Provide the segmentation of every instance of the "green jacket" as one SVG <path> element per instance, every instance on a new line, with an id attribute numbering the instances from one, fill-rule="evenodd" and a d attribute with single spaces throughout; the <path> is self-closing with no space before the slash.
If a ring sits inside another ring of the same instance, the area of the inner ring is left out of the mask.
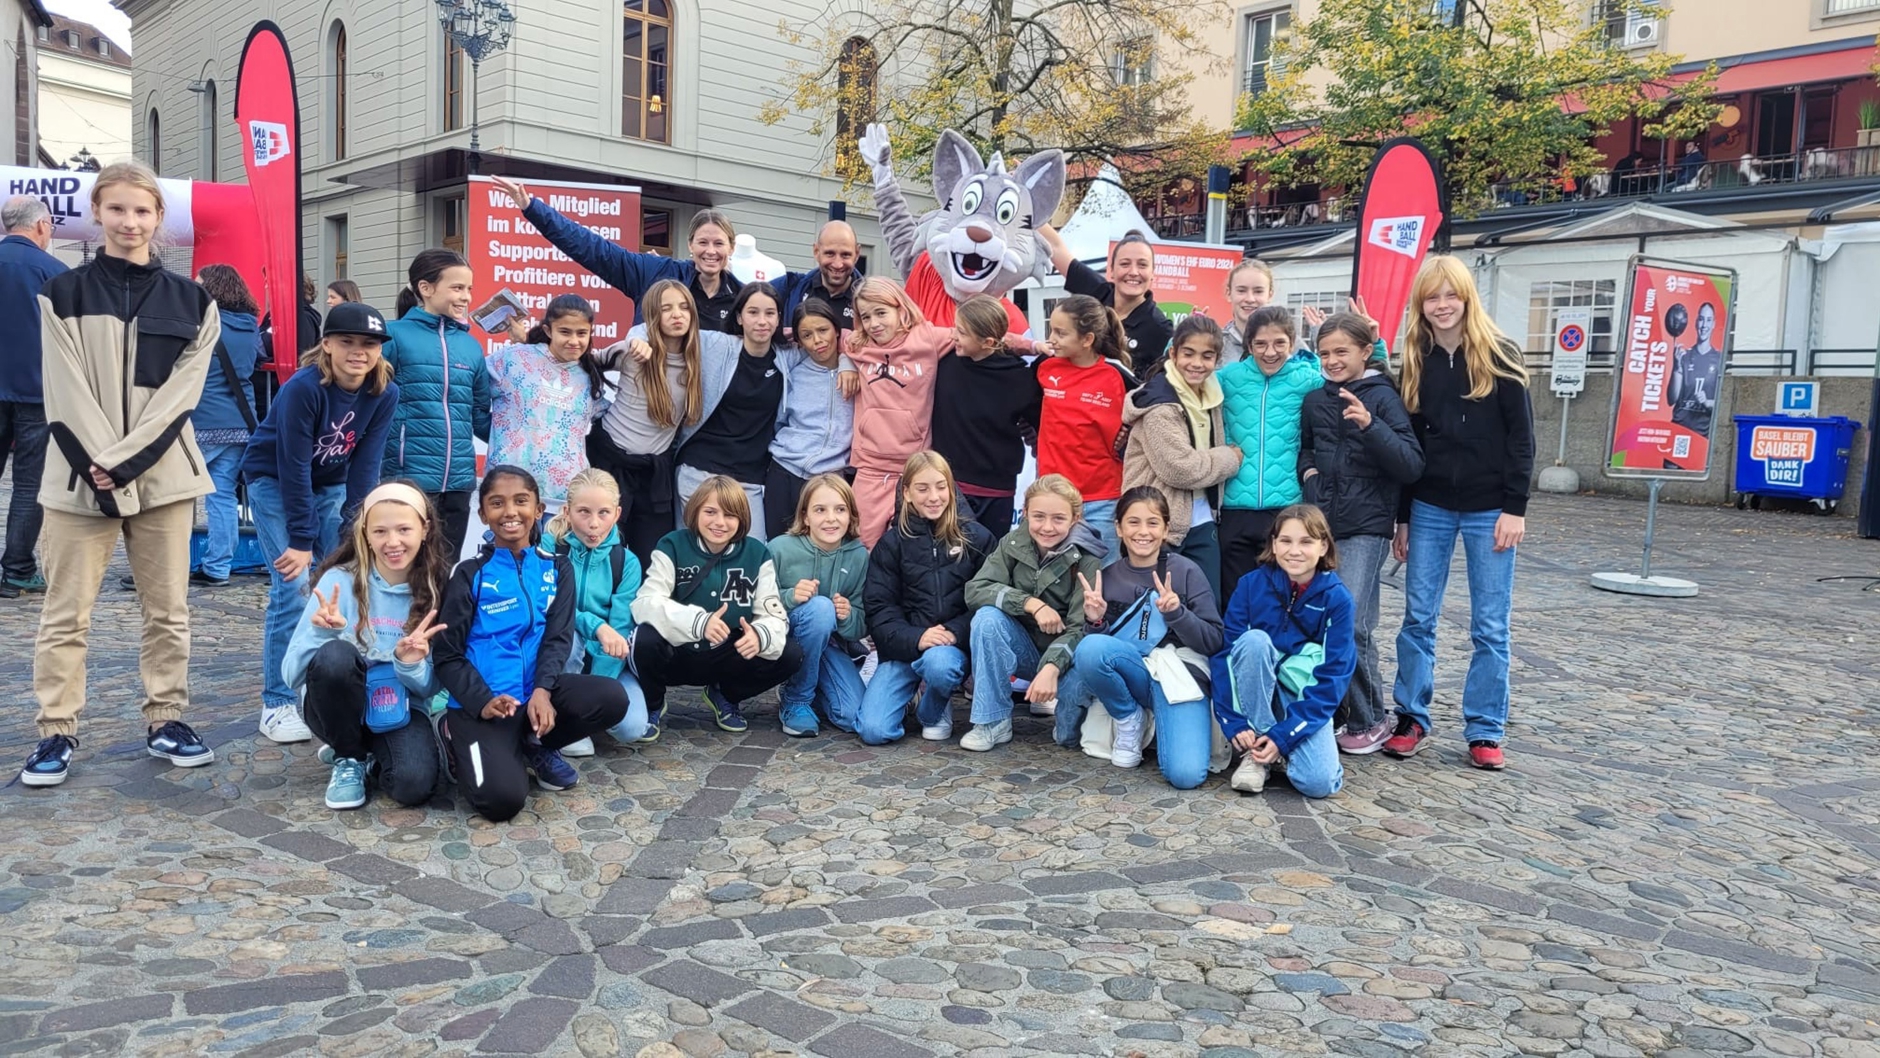
<path id="1" fill-rule="evenodd" d="M 867 633 L 863 610 L 863 593 L 869 561 L 868 551 L 859 539 L 847 541 L 833 551 L 825 551 L 808 537 L 791 534 L 768 540 L 780 595 L 787 612 L 796 609 L 795 590 L 798 581 L 818 580 L 818 595 L 829 598 L 839 594 L 850 602 L 850 617 L 838 623 L 836 633 L 846 639 L 857 642 Z"/>
<path id="2" fill-rule="evenodd" d="M 1038 547 L 1023 524 L 1006 535 L 965 589 L 965 601 L 970 611 L 991 605 L 1019 621 L 1041 653 L 1040 665 L 1053 664 L 1061 674 L 1070 670 L 1073 653 L 1083 635 L 1083 582 L 1077 577 L 1080 572 L 1086 581 L 1095 577 L 1103 566 L 1105 548 L 1099 536 L 1080 520 L 1066 541 L 1042 563 Z M 1026 604 L 1034 597 L 1053 609 L 1064 619 L 1064 630 L 1055 636 L 1041 632 L 1026 611 Z"/>

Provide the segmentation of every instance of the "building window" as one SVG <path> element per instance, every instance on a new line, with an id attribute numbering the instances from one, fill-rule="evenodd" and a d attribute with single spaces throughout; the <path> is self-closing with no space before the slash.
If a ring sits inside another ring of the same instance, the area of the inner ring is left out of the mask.
<path id="1" fill-rule="evenodd" d="M 204 83 L 201 93 L 201 103 L 202 113 L 200 137 L 201 141 L 201 178 L 214 183 L 218 176 L 219 150 L 219 137 L 218 96 L 216 82 L 207 79 Z"/>
<path id="2" fill-rule="evenodd" d="M 673 19 L 669 0 L 623 0 L 623 77 L 622 134 L 627 137 L 663 143 L 670 142 L 671 84 L 671 43 L 673 35 Z"/>
<path id="3" fill-rule="evenodd" d="M 436 210 L 439 244 L 460 254 L 465 251 L 465 233 L 466 223 L 465 214 L 466 200 L 463 195 L 436 199 Z"/>
<path id="4" fill-rule="evenodd" d="M 1531 284 L 1528 332 L 1525 349 L 1530 352 L 1549 352 L 1553 349 L 1561 309 L 1589 309 L 1592 315 L 1587 349 L 1589 354 L 1610 356 L 1615 350 L 1615 335 L 1617 280 L 1595 280 L 1542 281 Z"/>
<path id="5" fill-rule="evenodd" d="M 335 23 L 331 50 L 332 62 L 331 76 L 333 80 L 332 137 L 333 160 L 344 160 L 348 155 L 348 36 L 343 24 Z"/>
<path id="6" fill-rule="evenodd" d="M 96 46 L 98 54 L 103 57 L 109 58 L 111 55 L 111 47 L 109 41 L 102 36 L 96 39 Z"/>
<path id="7" fill-rule="evenodd" d="M 464 94 L 466 57 L 462 48 L 446 34 L 444 42 L 443 115 L 443 131 L 454 131 L 464 127 Z"/>
<path id="8" fill-rule="evenodd" d="M 1112 75 L 1119 86 L 1140 86 L 1148 84 L 1154 77 L 1154 40 L 1150 37 L 1140 37 L 1121 42 L 1112 58 Z"/>
<path id="9" fill-rule="evenodd" d="M 1880 0 L 1825 0 L 1824 15 L 1831 16 L 1861 12 L 1880 11 Z"/>
<path id="10" fill-rule="evenodd" d="M 1608 46 L 1621 49 L 1654 47 L 1659 43 L 1661 30 L 1660 13 L 1656 10 L 1657 0 L 1604 0 L 1599 9 L 1599 18 L 1604 24 L 1605 35 Z"/>
<path id="11" fill-rule="evenodd" d="M 26 41 L 23 28 L 19 32 L 15 55 L 15 125 L 16 155 L 14 163 L 19 166 L 35 165 L 35 140 L 31 110 L 32 98 Z"/>
<path id="12" fill-rule="evenodd" d="M 330 282 L 349 278 L 348 270 L 349 256 L 349 231 L 348 218 L 344 215 L 329 217 L 328 224 L 329 244 L 332 251 Z"/>
<path id="13" fill-rule="evenodd" d="M 641 247 L 643 251 L 668 256 L 672 255 L 671 237 L 672 227 L 672 214 L 670 210 L 660 209 L 643 209 L 641 219 Z"/>
<path id="14" fill-rule="evenodd" d="M 1291 12 L 1283 10 L 1249 17 L 1247 24 L 1247 58 L 1244 88 L 1248 94 L 1257 95 L 1265 91 L 1270 80 L 1281 71 L 1274 61 L 1274 48 L 1290 35 Z"/>
<path id="15" fill-rule="evenodd" d="M 162 145 L 159 112 L 154 107 L 148 112 L 147 123 L 147 138 L 148 162 L 153 171 L 160 175 L 162 174 Z"/>

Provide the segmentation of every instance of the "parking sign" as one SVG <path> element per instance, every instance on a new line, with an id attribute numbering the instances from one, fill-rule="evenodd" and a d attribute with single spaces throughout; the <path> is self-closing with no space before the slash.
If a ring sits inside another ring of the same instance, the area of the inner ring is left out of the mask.
<path id="1" fill-rule="evenodd" d="M 1819 383 L 1811 381 L 1779 382 L 1776 414 L 1781 415 L 1803 417 L 1814 417 L 1818 414 Z"/>

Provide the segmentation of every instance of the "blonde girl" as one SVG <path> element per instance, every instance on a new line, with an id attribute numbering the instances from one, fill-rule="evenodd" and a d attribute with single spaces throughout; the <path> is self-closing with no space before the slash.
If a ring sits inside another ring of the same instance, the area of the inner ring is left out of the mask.
<path id="1" fill-rule="evenodd" d="M 1224 350 L 1219 367 L 1244 360 L 1246 355 L 1244 338 L 1248 321 L 1254 312 L 1266 306 L 1275 297 L 1276 285 L 1272 268 L 1260 259 L 1247 258 L 1238 263 L 1229 274 L 1224 288 L 1231 308 L 1231 322 L 1224 330 Z"/>
<path id="2" fill-rule="evenodd" d="M 803 486 L 789 533 L 770 541 L 781 596 L 789 617 L 790 638 L 801 645 L 804 663 L 780 688 L 780 721 L 785 735 L 808 738 L 818 732 L 817 706 L 839 730 L 854 731 L 859 716 L 864 687 L 853 659 L 866 632 L 864 593 L 870 557 L 859 539 L 859 524 L 853 491 L 840 474 L 827 473 L 813 477 Z"/>
<path id="3" fill-rule="evenodd" d="M 1492 323 L 1467 267 L 1451 255 L 1429 257 L 1417 275 L 1410 302 L 1417 315 L 1403 348 L 1402 399 L 1425 455 L 1423 476 L 1406 490 L 1392 547 L 1397 559 L 1406 562 L 1404 619 L 1397 641 L 1398 670 L 1393 694 L 1398 714 L 1397 733 L 1382 746 L 1385 753 L 1399 758 L 1414 755 L 1431 729 L 1429 706 L 1433 695 L 1435 637 L 1456 540 L 1461 538 L 1469 574 L 1471 659 L 1462 694 L 1463 727 L 1472 766 L 1494 771 L 1506 767 L 1501 745 L 1509 710 L 1510 621 L 1516 548 L 1523 538 L 1534 444 L 1527 375 L 1517 347 Z"/>
<path id="4" fill-rule="evenodd" d="M 627 665 L 634 624 L 630 609 L 642 580 L 642 565 L 621 540 L 618 526 L 621 496 L 612 474 L 592 467 L 577 473 L 567 487 L 567 502 L 545 529 L 544 547 L 567 558 L 573 571 L 576 598 L 574 647 L 566 670 L 616 679 L 627 691 L 629 703 L 625 717 L 607 732 L 622 744 L 657 740 L 659 731 L 650 726 L 644 692 Z M 588 756 L 594 753 L 592 740 L 584 739 L 562 749 L 563 756 Z"/>
<path id="5" fill-rule="evenodd" d="M 856 471 L 855 484 L 863 543 L 872 548 L 883 533 L 896 506 L 896 483 L 909 456 L 928 447 L 938 360 L 956 345 L 955 330 L 930 325 L 899 282 L 875 275 L 860 282 L 853 300 L 857 327 L 847 335 L 846 352 L 862 377 L 862 389 L 856 396 L 850 462 Z"/>

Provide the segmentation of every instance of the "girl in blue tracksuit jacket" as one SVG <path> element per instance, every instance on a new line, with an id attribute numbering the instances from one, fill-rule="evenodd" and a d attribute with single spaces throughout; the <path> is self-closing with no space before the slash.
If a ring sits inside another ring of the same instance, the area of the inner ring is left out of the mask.
<path id="1" fill-rule="evenodd" d="M 438 726 L 452 774 L 471 807 L 490 821 L 503 822 L 521 812 L 527 797 L 531 773 L 544 789 L 559 791 L 578 782 L 578 774 L 556 751 L 619 723 L 628 709 L 627 691 L 613 679 L 564 671 L 573 647 L 576 597 L 570 560 L 535 545 L 542 511 L 538 484 L 528 471 L 507 464 L 490 467 L 478 491 L 480 517 L 491 535 L 478 555 L 457 565 L 446 590 L 438 621 L 446 626 L 433 648 L 437 675 L 449 695 L 448 710 Z"/>
<path id="2" fill-rule="evenodd" d="M 446 548 L 453 557 L 460 554 L 468 525 L 471 492 L 476 484 L 475 439 L 489 439 L 492 396 L 483 346 L 468 330 L 473 275 L 465 260 L 452 250 L 435 248 L 419 252 L 408 269 L 408 286 L 397 294 L 396 319 L 387 322 L 383 356 L 392 366 L 400 388 L 396 414 L 384 453 L 383 476 L 416 480 L 438 508 Z"/>
<path id="3" fill-rule="evenodd" d="M 1230 778 L 1230 786 L 1244 792 L 1260 792 L 1272 764 L 1281 763 L 1296 791 L 1311 799 L 1329 796 L 1342 788 L 1343 775 L 1331 723 L 1356 666 L 1353 598 L 1335 573 L 1336 551 L 1330 526 L 1317 507 L 1296 504 L 1277 513 L 1263 563 L 1238 583 L 1225 614 L 1225 647 L 1211 659 L 1212 691 L 1216 716 L 1227 741 L 1244 756 Z"/>

